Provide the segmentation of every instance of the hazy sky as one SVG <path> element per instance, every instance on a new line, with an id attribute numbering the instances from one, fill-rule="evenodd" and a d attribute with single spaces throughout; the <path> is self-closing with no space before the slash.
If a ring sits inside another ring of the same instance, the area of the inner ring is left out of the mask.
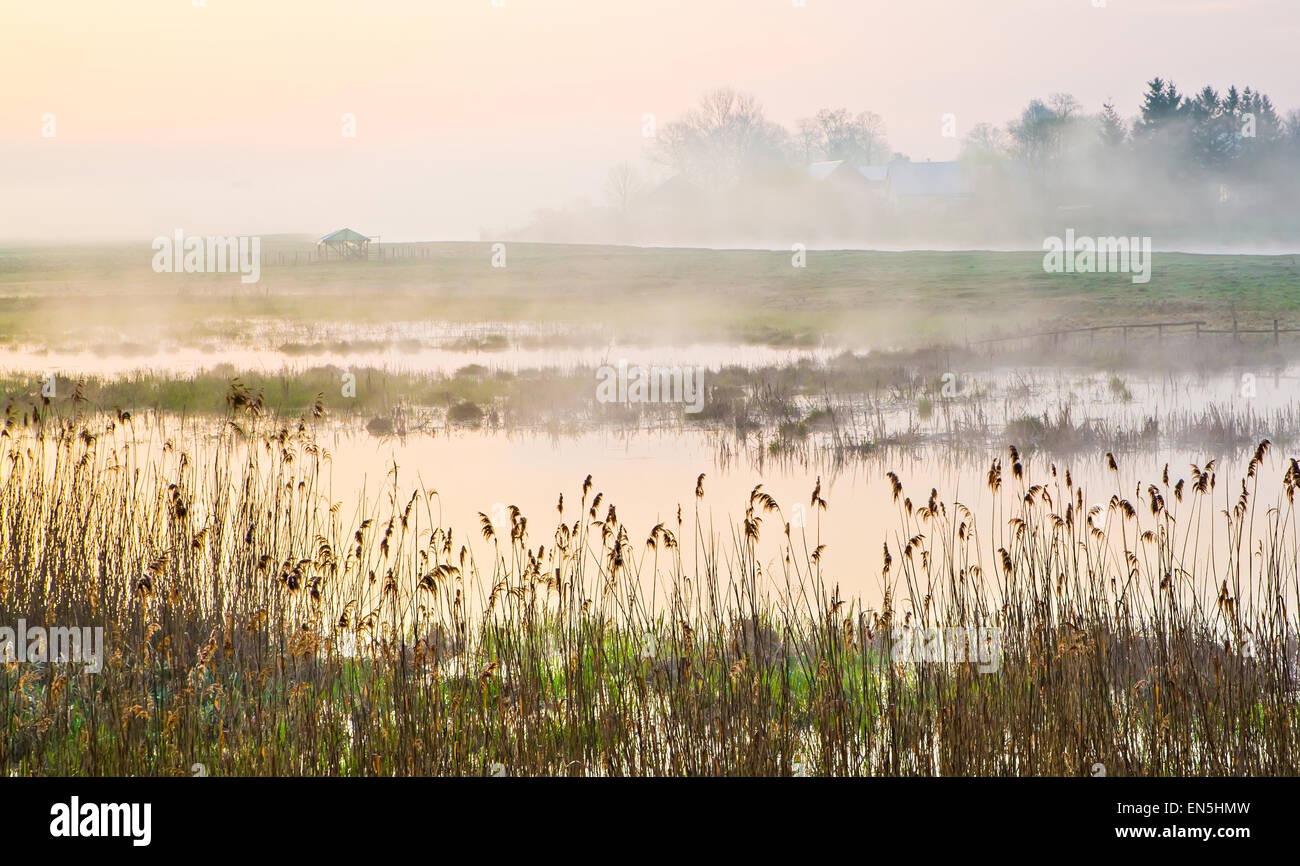
<path id="1" fill-rule="evenodd" d="M 772 119 L 790 126 L 823 106 L 875 111 L 885 119 L 892 146 L 916 159 L 954 157 L 958 143 L 940 136 L 942 114 L 955 113 L 960 135 L 981 120 L 1003 125 L 1032 97 L 1069 91 L 1091 112 L 1112 97 L 1124 115 L 1135 115 L 1146 79 L 1162 74 L 1188 92 L 1204 86 L 1252 85 L 1270 94 L 1281 110 L 1300 108 L 1299 0 L 1103 0 L 960 0 L 766 0 L 506 0 L 500 9 L 487 0 L 0 0 L 0 239 L 102 238 L 147 240 L 178 227 L 194 233 L 324 232 L 345 225 L 389 239 L 476 239 L 480 229 L 518 226 L 535 209 L 587 197 L 599 203 L 610 164 L 643 155 L 642 115 L 670 121 L 710 87 L 728 84 L 755 93 Z M 356 117 L 356 137 L 342 135 L 344 113 Z M 41 136 L 49 114 L 54 116 L 54 137 Z"/>

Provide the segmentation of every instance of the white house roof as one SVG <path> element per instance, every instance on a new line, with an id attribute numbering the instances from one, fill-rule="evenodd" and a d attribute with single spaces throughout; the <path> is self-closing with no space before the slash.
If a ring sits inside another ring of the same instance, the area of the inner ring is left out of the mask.
<path id="1" fill-rule="evenodd" d="M 843 164 L 844 160 L 836 160 L 832 161 L 824 161 L 812 163 L 808 169 L 811 176 L 816 180 L 823 180 L 832 174 Z"/>
<path id="2" fill-rule="evenodd" d="M 891 196 L 903 196 L 957 197 L 969 194 L 969 187 L 960 162 L 896 162 L 889 165 L 889 180 Z"/>

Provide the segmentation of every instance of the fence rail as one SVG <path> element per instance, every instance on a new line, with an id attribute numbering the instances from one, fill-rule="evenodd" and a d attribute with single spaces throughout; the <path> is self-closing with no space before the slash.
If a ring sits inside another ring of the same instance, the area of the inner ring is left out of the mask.
<path id="1" fill-rule="evenodd" d="M 263 250 L 261 257 L 261 267 L 314 265 L 329 262 L 363 261 L 384 262 L 408 259 L 431 259 L 438 244 L 431 242 L 401 242 L 385 243 L 376 238 L 371 241 L 365 253 L 352 258 L 342 257 L 323 248 L 307 248 Z"/>
<path id="2" fill-rule="evenodd" d="M 1027 334 L 1012 335 L 969 341 L 969 345 L 989 345 L 998 343 L 1085 334 L 1094 334 L 1106 331 L 1120 331 L 1127 342 L 1129 331 L 1156 330 L 1158 338 L 1162 338 L 1166 330 L 1185 328 L 1194 328 L 1194 337 L 1199 340 L 1202 335 L 1231 335 L 1235 341 L 1242 335 L 1253 334 L 1272 334 L 1274 344 L 1278 343 L 1282 334 L 1300 333 L 1300 327 L 1282 326 L 1278 319 L 1273 319 L 1271 327 L 1242 328 L 1234 318 L 1231 328 L 1209 328 L 1205 320 L 1195 320 L 1164 322 L 1137 322 L 1119 323 L 1044 331 Z"/>

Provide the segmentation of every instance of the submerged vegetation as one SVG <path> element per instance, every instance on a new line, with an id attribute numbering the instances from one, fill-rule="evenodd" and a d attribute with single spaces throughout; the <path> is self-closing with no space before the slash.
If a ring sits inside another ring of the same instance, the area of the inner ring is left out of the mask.
<path id="1" fill-rule="evenodd" d="M 6 423 L 0 442 L 0 624 L 101 627 L 105 637 L 102 671 L 90 673 L 77 663 L 0 663 L 0 769 L 7 774 L 188 774 L 199 763 L 211 774 L 669 775 L 790 774 L 1087 775 L 1100 763 L 1109 775 L 1295 774 L 1300 768 L 1296 654 L 1298 569 L 1296 496 L 1300 466 L 1260 442 L 1244 478 L 1220 485 L 1214 461 L 1128 489 L 1085 492 L 1053 465 L 1038 480 L 1015 447 L 986 474 L 996 508 L 980 515 L 930 489 L 914 495 L 890 472 L 897 522 L 891 541 L 858 564 L 879 589 L 874 601 L 840 594 L 845 576 L 824 571 L 823 550 L 854 539 L 822 538 L 820 480 L 804 506 L 786 508 L 757 485 L 734 526 L 718 528 L 708 515 L 706 475 L 673 517 L 649 528 L 627 527 L 591 477 L 557 501 L 553 527 L 512 507 L 473 526 L 444 526 L 434 477 L 403 488 L 395 466 L 380 498 L 332 502 L 328 454 L 305 423 L 284 428 L 259 417 L 257 399 L 244 399 L 215 436 L 177 436 L 126 415 Z M 931 628 L 997 630 L 997 664 L 900 658 L 896 648 Z"/>
<path id="2" fill-rule="evenodd" d="M 1164 446 L 1247 449 L 1264 437 L 1285 445 L 1300 438 L 1300 404 L 1283 387 L 1296 368 L 1283 352 L 1241 349 L 1212 354 L 1170 344 L 1139 357 L 1093 345 L 1075 355 L 1064 349 L 1047 363 L 1032 346 L 989 355 L 969 347 L 862 353 L 845 351 L 793 356 L 785 363 L 727 364 L 701 371 L 702 398 L 697 406 L 678 402 L 604 402 L 599 397 L 600 368 L 587 363 L 522 368 L 468 362 L 450 371 L 327 365 L 248 371 L 227 363 L 190 373 L 139 371 L 124 375 L 9 374 L 0 378 L 0 403 L 6 420 L 26 424 L 54 415 L 75 416 L 92 408 L 136 416 L 152 413 L 214 419 L 246 404 L 282 424 L 331 422 L 382 437 L 463 427 L 493 430 L 688 429 L 735 433 L 738 448 L 754 446 L 770 455 L 808 460 L 813 453 L 844 460 L 886 447 L 914 448 L 938 444 L 963 454 L 981 454 L 1004 440 L 1054 454 L 1138 450 Z M 1266 388 L 1268 399 L 1254 400 Z"/>

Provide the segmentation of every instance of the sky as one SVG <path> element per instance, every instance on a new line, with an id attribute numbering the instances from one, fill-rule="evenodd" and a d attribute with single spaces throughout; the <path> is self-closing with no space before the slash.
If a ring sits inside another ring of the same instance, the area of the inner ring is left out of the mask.
<path id="1" fill-rule="evenodd" d="M 618 161 L 644 161 L 643 117 L 670 122 L 710 88 L 727 85 L 755 94 L 771 119 L 790 127 L 823 107 L 873 111 L 883 117 L 892 147 L 916 159 L 953 159 L 960 142 L 942 135 L 944 114 L 956 115 L 958 137 L 979 121 L 1005 125 L 1031 98 L 1069 91 L 1091 113 L 1111 98 L 1124 116 L 1136 115 L 1147 79 L 1160 74 L 1186 91 L 1235 84 L 1263 89 L 1282 110 L 1300 109 L 1296 48 L 1300 41 L 1298 0 L 894 0 L 622 0 L 293 0 L 0 0 L 0 241 L 147 240 L 180 228 L 191 234 L 322 234 L 345 225 L 386 240 L 473 240 L 524 223 L 535 210 L 586 199 L 601 204 L 608 169 Z"/>

